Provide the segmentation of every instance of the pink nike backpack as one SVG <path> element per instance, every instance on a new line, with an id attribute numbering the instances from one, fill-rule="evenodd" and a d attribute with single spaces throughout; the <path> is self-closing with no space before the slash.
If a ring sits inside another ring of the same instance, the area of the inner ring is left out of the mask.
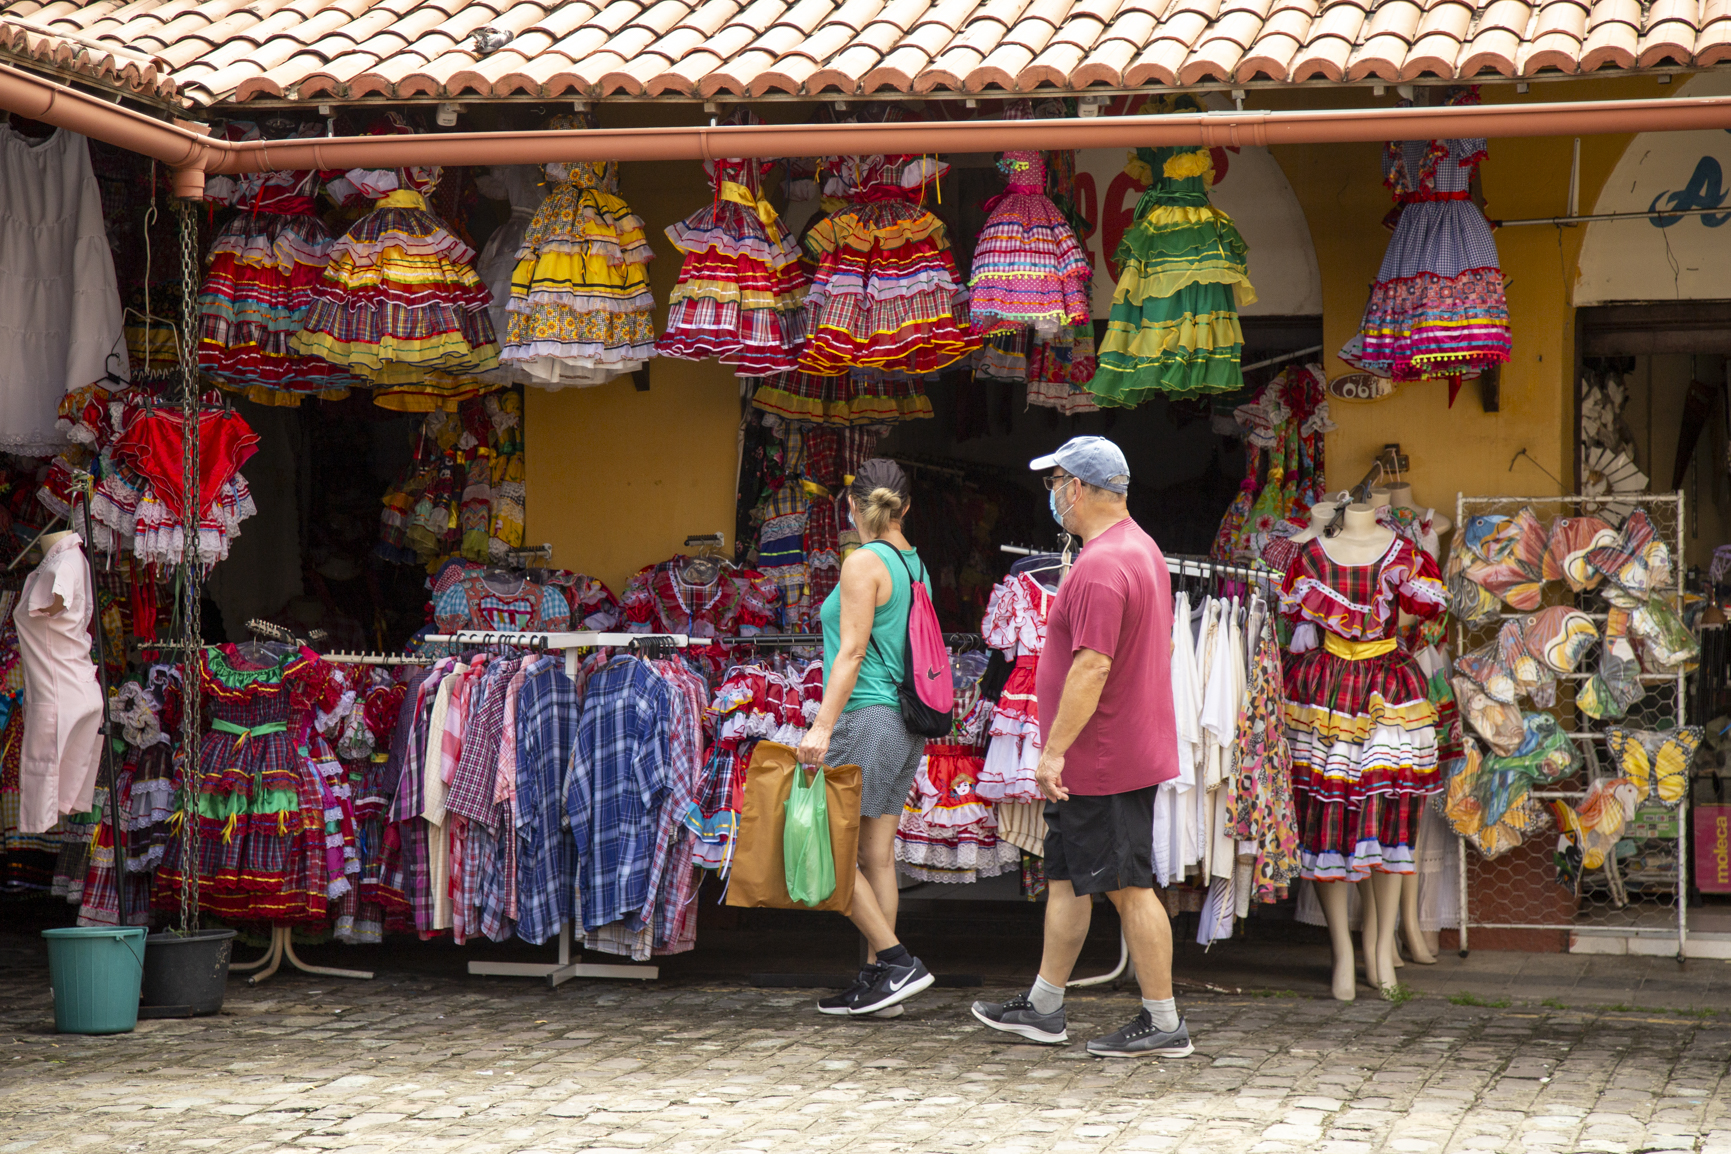
<path id="1" fill-rule="evenodd" d="M 898 550 L 891 548 L 891 552 L 907 572 L 911 594 L 904 651 L 904 667 L 897 691 L 904 725 L 911 734 L 931 738 L 947 736 L 952 726 L 954 691 L 947 648 L 925 582 L 916 580 Z"/>

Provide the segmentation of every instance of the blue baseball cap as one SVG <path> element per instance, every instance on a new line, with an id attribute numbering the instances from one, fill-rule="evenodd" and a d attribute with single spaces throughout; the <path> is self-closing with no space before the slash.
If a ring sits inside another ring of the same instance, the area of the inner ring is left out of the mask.
<path id="1" fill-rule="evenodd" d="M 1031 460 L 1030 470 L 1039 471 L 1057 467 L 1093 486 L 1119 494 L 1126 494 L 1130 477 L 1127 461 L 1123 452 L 1116 444 L 1101 436 L 1079 436 L 1069 440 L 1052 454 Z"/>

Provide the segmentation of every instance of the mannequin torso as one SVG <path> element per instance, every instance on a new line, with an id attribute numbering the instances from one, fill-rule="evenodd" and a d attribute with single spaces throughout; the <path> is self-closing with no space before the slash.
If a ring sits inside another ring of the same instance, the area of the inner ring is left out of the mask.
<path id="1" fill-rule="evenodd" d="M 1402 481 L 1388 485 L 1389 503 L 1396 507 L 1423 511 L 1424 507 L 1419 505 L 1414 498 L 1410 483 Z M 1431 529 L 1438 535 L 1446 534 L 1452 527 L 1452 522 L 1434 509 L 1431 512 Z"/>
<path id="2" fill-rule="evenodd" d="M 1345 566 L 1360 566 L 1373 564 L 1385 554 L 1396 537 L 1393 531 L 1377 523 L 1373 505 L 1359 503 L 1348 506 L 1345 513 L 1344 525 L 1337 537 L 1320 539 L 1319 545 L 1327 556 L 1337 564 Z"/>
<path id="3" fill-rule="evenodd" d="M 1305 543 L 1321 535 L 1333 519 L 1338 509 L 1336 504 L 1329 502 L 1319 502 L 1311 507 L 1309 525 L 1290 539 L 1296 544 Z"/>

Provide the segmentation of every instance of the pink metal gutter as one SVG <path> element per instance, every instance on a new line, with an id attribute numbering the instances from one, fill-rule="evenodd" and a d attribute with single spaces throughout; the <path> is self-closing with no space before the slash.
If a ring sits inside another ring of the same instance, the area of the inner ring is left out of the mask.
<path id="1" fill-rule="evenodd" d="M 0 108 L 155 158 L 173 168 L 177 195 L 200 196 L 206 175 L 285 170 L 536 163 L 563 160 L 657 161 L 895 153 L 997 152 L 1012 149 L 1073 149 L 1173 145 L 1244 146 L 1472 137 L 1568 136 L 1661 131 L 1731 129 L 1731 97 L 1458 106 L 1442 108 L 1252 111 L 1081 119 L 644 128 L 344 137 L 236 143 L 210 139 L 183 122 L 168 124 L 9 66 L 0 65 Z"/>

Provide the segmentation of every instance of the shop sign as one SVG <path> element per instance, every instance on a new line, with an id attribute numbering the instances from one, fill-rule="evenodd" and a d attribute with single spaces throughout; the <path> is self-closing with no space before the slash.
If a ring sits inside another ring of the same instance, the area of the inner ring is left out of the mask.
<path id="1" fill-rule="evenodd" d="M 1622 302 L 1731 298 L 1731 132 L 1705 131 L 1639 133 L 1628 143 L 1596 203 L 1583 213 L 1638 213 L 1644 215 L 1624 220 L 1590 222 L 1586 227 L 1573 303 L 1577 306 Z M 1691 78 L 1677 96 L 1731 96 L 1731 74 L 1703 73 Z M 1684 212 L 1725 207 L 1725 212 Z"/>
<path id="2" fill-rule="evenodd" d="M 1381 400 L 1392 396 L 1397 390 L 1397 384 L 1389 379 L 1362 372 L 1342 374 L 1328 381 L 1326 389 L 1329 399 L 1351 402 L 1368 402 Z"/>
<path id="3" fill-rule="evenodd" d="M 1693 808 L 1695 835 L 1694 856 L 1697 888 L 1703 892 L 1731 893 L 1731 805 L 1702 805 Z"/>
<path id="4" fill-rule="evenodd" d="M 1259 299 L 1242 310 L 1245 315 L 1318 316 L 1323 312 L 1320 270 L 1306 217 L 1282 169 L 1266 147 L 1216 147 L 1211 150 L 1215 174 L 1211 203 L 1231 216 L 1249 248 L 1248 272 Z M 1125 172 L 1128 149 L 1088 149 L 1077 151 L 1076 198 L 1088 231 L 1081 238 L 1093 268 L 1092 292 L 1094 317 L 1107 317 L 1119 272 L 1112 258 L 1125 232 L 1134 224 L 1136 206 L 1146 186 Z M 1135 114 L 1145 98 L 1139 95 L 1118 97 L 1100 109 L 1100 116 Z M 1229 109 L 1231 103 L 1218 93 L 1205 98 L 1210 107 Z"/>

